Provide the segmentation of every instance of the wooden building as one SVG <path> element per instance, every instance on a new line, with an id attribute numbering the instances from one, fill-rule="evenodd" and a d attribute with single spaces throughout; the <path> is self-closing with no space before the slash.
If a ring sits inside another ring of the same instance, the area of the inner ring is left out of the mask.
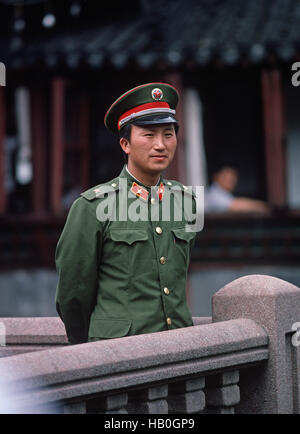
<path id="1" fill-rule="evenodd" d="M 0 61 L 6 65 L 6 86 L 0 89 L 0 269 L 40 267 L 54 267 L 54 250 L 71 202 L 82 190 L 116 176 L 123 165 L 123 158 L 116 138 L 106 131 L 103 122 L 104 113 L 115 98 L 131 87 L 150 81 L 166 81 L 174 84 L 183 96 L 177 112 L 180 124 L 179 144 L 174 163 L 165 176 L 187 183 L 198 182 L 190 176 L 192 168 L 197 175 L 202 169 L 208 183 L 216 163 L 232 164 L 240 171 L 240 179 L 237 194 L 263 199 L 273 206 L 272 215 L 266 217 L 243 215 L 206 216 L 204 230 L 199 233 L 193 255 L 191 271 L 248 264 L 298 265 L 300 258 L 300 195 L 298 186 L 300 179 L 300 89 L 292 84 L 292 65 L 300 59 L 300 15 L 298 1 L 272 0 L 254 1 L 222 0 L 143 0 L 123 3 L 112 1 L 99 8 L 93 1 L 26 1 L 0 0 Z M 202 111 L 199 116 L 201 154 L 188 144 L 189 93 L 192 89 Z M 24 117 L 29 120 L 29 131 L 24 131 Z"/>

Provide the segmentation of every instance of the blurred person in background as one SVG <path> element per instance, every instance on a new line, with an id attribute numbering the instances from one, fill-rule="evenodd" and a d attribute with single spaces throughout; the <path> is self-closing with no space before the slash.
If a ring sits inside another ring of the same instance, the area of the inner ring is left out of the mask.
<path id="1" fill-rule="evenodd" d="M 233 193 L 237 184 L 239 176 L 238 171 L 234 168 L 229 166 L 225 166 L 213 174 L 213 182 L 208 188 L 205 193 L 205 212 L 210 213 L 238 212 L 255 213 L 268 214 L 270 211 L 270 207 L 264 201 L 243 197 L 235 197 Z"/>

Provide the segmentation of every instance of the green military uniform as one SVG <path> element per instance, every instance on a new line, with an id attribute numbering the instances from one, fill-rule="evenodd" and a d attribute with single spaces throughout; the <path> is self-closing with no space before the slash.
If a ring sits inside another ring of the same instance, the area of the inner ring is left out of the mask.
<path id="1" fill-rule="evenodd" d="M 155 332 L 192 325 L 192 318 L 186 302 L 186 280 L 192 247 L 195 239 L 195 232 L 186 231 L 186 224 L 192 217 L 184 208 L 183 195 L 192 193 L 179 182 L 160 178 L 157 191 L 137 181 L 124 166 L 120 176 L 106 183 L 95 187 L 83 193 L 72 205 L 64 228 L 58 243 L 56 253 L 56 262 L 59 278 L 56 296 L 57 310 L 65 325 L 69 343 L 78 343 L 100 339 Z M 137 211 L 131 215 L 138 215 L 141 210 L 148 215 L 148 219 L 127 218 L 131 210 Z M 164 218 L 163 207 L 168 200 L 170 213 L 168 218 Z M 194 214 L 196 206 L 194 197 L 191 198 Z M 108 214 L 103 218 L 104 210 Z"/>

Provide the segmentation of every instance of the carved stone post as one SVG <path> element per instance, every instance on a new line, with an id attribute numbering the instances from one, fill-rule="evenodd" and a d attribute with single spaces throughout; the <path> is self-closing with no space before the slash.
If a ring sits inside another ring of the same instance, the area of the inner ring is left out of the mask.
<path id="1" fill-rule="evenodd" d="M 216 293 L 213 298 L 213 322 L 229 320 L 239 318 L 250 318 L 265 329 L 269 339 L 269 360 L 256 368 L 241 369 L 240 376 L 240 382 L 241 400 L 236 409 L 237 413 L 300 413 L 299 403 L 300 383 L 300 348 L 298 340 L 300 315 L 300 289 L 294 285 L 278 278 L 264 275 L 250 275 L 238 279 L 230 283 Z"/>

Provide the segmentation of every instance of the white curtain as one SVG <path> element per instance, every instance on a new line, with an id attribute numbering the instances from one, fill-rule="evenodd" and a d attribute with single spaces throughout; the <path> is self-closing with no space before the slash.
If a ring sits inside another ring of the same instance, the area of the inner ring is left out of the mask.
<path id="1" fill-rule="evenodd" d="M 31 129 L 30 106 L 30 97 L 29 90 L 24 87 L 18 87 L 15 92 L 15 107 L 16 113 L 17 135 L 18 147 L 19 147 L 16 166 L 16 175 L 17 181 L 21 184 L 26 184 L 30 182 L 32 178 L 31 149 Z"/>
<path id="2" fill-rule="evenodd" d="M 203 134 L 202 105 L 198 93 L 195 89 L 189 88 L 184 92 L 183 110 L 184 108 L 184 128 L 185 138 L 186 160 L 186 174 L 187 184 L 190 186 L 207 186 L 207 176 L 206 161 Z"/>

